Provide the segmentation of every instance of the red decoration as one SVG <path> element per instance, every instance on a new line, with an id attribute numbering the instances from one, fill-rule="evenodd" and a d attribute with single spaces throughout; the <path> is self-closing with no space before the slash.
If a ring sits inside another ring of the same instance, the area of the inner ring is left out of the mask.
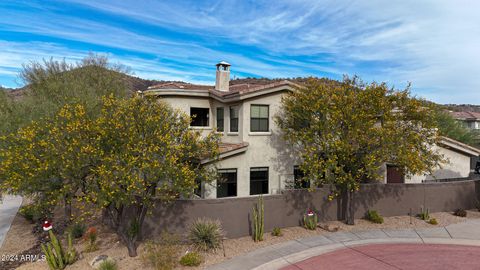
<path id="1" fill-rule="evenodd" d="M 314 213 L 310 208 L 307 212 L 307 216 L 313 216 L 314 214 Z"/>
<path id="2" fill-rule="evenodd" d="M 51 223 L 51 221 L 50 223 L 47 219 L 45 222 L 44 220 L 43 227 L 42 225 L 44 231 L 48 231 L 52 229 L 53 227 Z"/>

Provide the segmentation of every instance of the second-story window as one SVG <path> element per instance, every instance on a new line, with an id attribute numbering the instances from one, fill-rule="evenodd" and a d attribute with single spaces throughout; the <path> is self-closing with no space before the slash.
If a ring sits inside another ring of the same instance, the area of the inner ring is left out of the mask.
<path id="1" fill-rule="evenodd" d="M 233 106 L 231 107 L 230 108 L 230 132 L 238 132 L 239 120 L 239 113 L 238 106 Z"/>
<path id="2" fill-rule="evenodd" d="M 251 105 L 250 118 L 250 131 L 253 132 L 268 132 L 269 130 L 269 106 L 267 105 Z"/>
<path id="3" fill-rule="evenodd" d="M 217 115 L 216 114 L 217 127 L 217 131 L 222 132 L 224 131 L 224 109 L 223 107 L 219 107 L 216 109 Z"/>
<path id="4" fill-rule="evenodd" d="M 208 127 L 209 125 L 209 108 L 199 108 L 191 107 L 190 110 L 191 123 L 190 126 L 195 127 Z"/>

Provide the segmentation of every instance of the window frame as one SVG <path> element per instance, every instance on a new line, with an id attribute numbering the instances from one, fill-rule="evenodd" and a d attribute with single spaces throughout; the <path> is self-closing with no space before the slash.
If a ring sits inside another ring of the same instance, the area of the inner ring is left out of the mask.
<path id="1" fill-rule="evenodd" d="M 250 167 L 250 173 L 249 177 L 250 187 L 250 195 L 256 195 L 269 194 L 269 167 Z M 266 179 L 254 180 L 252 182 L 252 172 L 257 172 L 259 171 L 265 171 L 266 173 Z M 262 191 L 259 193 L 253 193 L 252 183 L 262 182 Z M 264 181 L 266 184 L 266 191 L 263 191 L 263 185 Z"/>
<path id="2" fill-rule="evenodd" d="M 225 130 L 225 108 L 223 107 L 217 107 L 216 110 L 216 127 L 218 132 L 224 132 Z M 223 111 L 222 112 L 222 117 L 220 120 L 219 115 L 219 110 Z M 219 121 L 221 121 L 221 125 L 220 126 Z"/>
<path id="3" fill-rule="evenodd" d="M 219 183 L 217 179 L 217 198 L 221 198 L 236 197 L 238 196 L 238 169 L 236 168 L 227 168 L 223 169 L 218 169 L 217 172 L 219 175 L 223 173 L 224 174 L 235 174 L 235 180 L 233 181 L 228 180 L 224 182 L 220 183 Z M 219 192 L 218 191 L 221 184 L 222 184 L 226 185 L 227 195 L 225 196 L 219 196 Z M 228 195 L 228 190 L 229 192 L 228 185 L 230 184 L 234 184 L 235 189 L 234 190 L 235 195 Z"/>
<path id="4" fill-rule="evenodd" d="M 250 132 L 269 132 L 270 130 L 269 124 L 270 110 L 270 105 L 266 104 L 251 104 L 250 107 Z M 254 117 L 252 116 L 252 112 L 254 107 L 265 108 L 266 106 L 267 110 L 267 116 L 265 117 Z M 261 126 L 262 121 L 260 120 L 266 120 L 266 129 L 262 129 Z M 258 129 L 255 129 L 254 131 L 254 121 L 258 121 Z"/>
<path id="5" fill-rule="evenodd" d="M 210 108 L 208 107 L 190 107 L 190 117 L 192 121 L 191 121 L 189 126 L 195 128 L 206 128 L 210 127 L 210 114 L 211 116 Z M 207 115 L 206 120 L 207 120 L 206 124 L 208 125 L 193 125 L 194 120 L 195 122 L 193 115 L 199 116 L 196 114 L 192 114 L 192 110 L 199 109 L 207 110 Z"/>
<path id="6" fill-rule="evenodd" d="M 239 131 L 239 109 L 240 109 L 238 105 L 234 105 L 236 106 L 230 106 L 229 109 L 229 132 L 236 133 L 240 132 Z M 232 110 L 233 112 L 236 108 L 237 116 L 238 117 L 234 118 L 232 118 Z M 237 120 L 236 121 L 236 130 L 231 129 L 235 126 L 232 125 L 233 119 Z"/>
<path id="7" fill-rule="evenodd" d="M 294 189 L 306 189 L 310 188 L 310 181 L 306 181 L 303 179 L 305 176 L 305 174 L 301 169 L 299 165 L 294 165 Z"/>

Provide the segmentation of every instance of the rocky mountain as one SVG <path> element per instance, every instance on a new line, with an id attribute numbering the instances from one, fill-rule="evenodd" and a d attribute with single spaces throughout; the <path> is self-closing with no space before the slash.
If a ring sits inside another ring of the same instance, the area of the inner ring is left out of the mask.
<path id="1" fill-rule="evenodd" d="M 149 87 L 158 84 L 169 82 L 170 81 L 154 80 L 145 79 L 127 74 L 122 74 L 126 83 L 128 88 L 131 92 L 142 91 L 146 90 Z M 278 78 L 274 79 L 264 78 L 239 78 L 231 80 L 231 84 L 265 84 L 271 82 L 275 82 L 283 80 L 289 80 L 300 84 L 306 81 L 308 78 L 301 77 L 295 78 Z M 467 111 L 476 112 L 480 112 L 480 105 L 462 104 L 447 104 L 443 105 L 446 110 L 463 112 Z M 28 89 L 28 85 L 20 88 L 4 88 L 0 87 L 1 90 L 7 91 L 10 96 L 16 99 L 24 95 Z M 332 80 L 324 79 L 330 81 Z"/>
<path id="2" fill-rule="evenodd" d="M 464 104 L 446 104 L 444 106 L 446 110 L 457 112 L 480 112 L 480 105 Z"/>

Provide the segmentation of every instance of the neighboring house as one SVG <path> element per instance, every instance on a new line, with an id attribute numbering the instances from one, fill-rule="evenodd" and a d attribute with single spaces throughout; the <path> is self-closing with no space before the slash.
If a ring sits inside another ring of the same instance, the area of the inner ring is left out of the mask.
<path id="1" fill-rule="evenodd" d="M 384 168 L 385 176 L 385 183 L 419 183 L 431 181 L 461 179 L 469 178 L 473 172 L 474 168 L 471 163 L 471 158 L 478 157 L 480 154 L 480 150 L 452 139 L 446 137 L 442 137 L 441 142 L 434 148 L 447 159 L 448 163 L 442 165 L 442 167 L 435 170 L 432 175 L 421 175 L 405 176 L 393 165 L 386 164 Z"/>
<path id="2" fill-rule="evenodd" d="M 476 130 L 480 130 L 480 113 L 478 112 L 457 112 L 449 111 L 450 115 L 458 121 L 459 121 L 464 124 L 464 126 L 470 129 Z"/>
<path id="3" fill-rule="evenodd" d="M 230 81 L 230 64 L 223 62 L 217 64 L 215 86 L 198 85 L 181 82 L 168 82 L 149 87 L 143 94 L 157 96 L 175 108 L 181 109 L 192 117 L 191 128 L 199 130 L 206 134 L 215 130 L 222 135 L 220 149 L 220 160 L 215 163 L 223 180 L 209 184 L 203 184 L 198 195 L 204 198 L 239 197 L 261 194 L 274 194 L 286 188 L 305 188 L 310 184 L 301 181 L 302 173 L 298 168 L 300 161 L 294 154 L 293 146 L 283 140 L 280 128 L 276 125 L 274 118 L 280 111 L 282 95 L 298 86 L 293 82 L 286 80 L 273 81 L 257 79 Z M 445 148 L 445 155 L 455 163 L 451 168 L 452 173 L 442 172 L 438 175 L 447 178 L 467 177 L 470 172 L 470 162 L 463 163 L 465 156 L 468 160 L 471 154 L 480 154 L 479 150 L 461 150 L 462 146 L 452 142 L 452 150 Z M 385 182 L 393 177 L 391 166 L 386 166 L 385 171 Z M 420 182 L 419 178 L 405 179 L 400 174 L 395 181 Z M 389 179 L 387 174 L 392 174 Z"/>

